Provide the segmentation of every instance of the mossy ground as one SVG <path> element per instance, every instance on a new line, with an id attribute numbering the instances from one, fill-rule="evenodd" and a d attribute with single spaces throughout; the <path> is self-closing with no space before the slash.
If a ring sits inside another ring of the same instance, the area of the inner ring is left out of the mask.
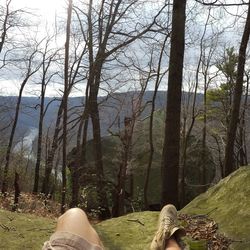
<path id="1" fill-rule="evenodd" d="M 241 167 L 241 168 L 223 180 L 203 194 L 199 196 L 187 205 L 182 211 L 183 213 L 192 214 L 206 214 L 217 222 L 219 226 L 219 231 L 227 236 L 234 241 L 231 245 L 231 249 L 240 250 L 246 250 L 250 249 L 250 167 Z"/>
<path id="2" fill-rule="evenodd" d="M 105 250 L 133 249 L 137 250 L 144 249 L 148 249 L 154 233 L 156 229 L 158 213 L 156 212 L 143 212 L 139 213 L 134 213 L 121 217 L 105 221 L 96 225 L 95 226 L 105 246 Z M 44 241 L 48 240 L 48 239 L 55 229 L 56 221 L 54 220 L 21 213 L 15 213 L 4 210 L 0 210 L 0 249 L 7 250 L 13 250 L 28 249 L 37 250 L 41 249 Z"/>
<path id="3" fill-rule="evenodd" d="M 13 250 L 30 249 L 34 250 L 42 248 L 43 242 L 47 240 L 53 231 L 55 227 L 55 220 L 36 216 L 32 215 L 19 213 L 15 213 L 8 211 L 4 210 L 0 210 L 0 249 L 5 250 Z"/>
<path id="4" fill-rule="evenodd" d="M 98 224 L 96 228 L 107 250 L 142 250 L 149 249 L 150 244 L 157 226 L 158 212 L 139 212 L 135 213 L 105 221 L 99 224 Z"/>
<path id="5" fill-rule="evenodd" d="M 149 248 L 151 242 L 157 227 L 158 212 L 137 212 L 120 217 L 104 221 L 94 226 L 95 227 L 103 242 L 106 250 L 145 250 Z M 44 242 L 49 239 L 50 236 L 53 232 L 56 224 L 56 220 L 19 213 L 15 213 L 4 210 L 0 210 L 0 249 L 7 250 L 16 250 L 25 249 L 40 250 Z M 195 242 L 189 239 L 190 250 L 205 250 L 201 241 Z"/>
<path id="6" fill-rule="evenodd" d="M 246 250 L 250 249 L 250 181 L 250 167 L 243 167 L 206 192 L 195 199 L 184 208 L 181 212 L 189 214 L 196 214 L 207 215 L 214 219 L 218 224 L 220 232 L 225 234 L 235 241 L 231 246 L 232 249 L 239 250 Z M 157 226 L 158 212 L 138 212 L 117 218 L 104 221 L 95 226 L 107 250 L 144 250 L 148 249 Z M 7 250 L 33 249 L 31 250 L 41 249 L 43 242 L 47 240 L 54 230 L 56 222 L 54 219 L 49 219 L 27 214 L 14 213 L 4 210 L 0 210 L 0 249 Z M 196 242 L 190 241 L 191 249 L 204 249 L 202 242 Z"/>

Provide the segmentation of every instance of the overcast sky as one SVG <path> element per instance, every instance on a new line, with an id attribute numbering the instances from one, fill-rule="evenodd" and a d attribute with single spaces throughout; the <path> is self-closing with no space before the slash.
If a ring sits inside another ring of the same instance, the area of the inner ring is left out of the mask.
<path id="1" fill-rule="evenodd" d="M 53 25 L 56 16 L 60 18 L 66 19 L 66 14 L 67 0 L 12 0 L 12 6 L 14 6 L 14 9 L 29 9 L 33 13 L 37 15 L 37 20 L 41 20 L 40 21 L 38 30 L 44 37 L 46 24 L 48 28 L 48 26 Z M 0 79 L 1 88 L 0 89 L 0 95 L 17 95 L 20 87 L 20 82 L 11 78 L 7 79 Z M 193 26 L 189 24 L 191 31 L 187 32 L 186 39 L 186 43 L 194 43 L 199 38 L 195 39 L 193 31 L 197 31 L 202 26 L 201 31 L 203 30 L 204 20 L 202 20 L 206 18 L 206 13 L 204 12 L 205 17 L 201 17 L 203 12 L 200 13 L 200 19 L 195 20 Z M 197 62 L 197 52 L 199 55 L 199 50 L 194 47 L 192 53 L 188 52 L 189 56 L 184 58 L 189 68 L 191 64 L 196 68 Z M 47 95 L 51 96 L 60 95 L 63 89 L 63 86 L 55 83 L 48 86 Z M 29 82 L 29 86 L 25 87 L 24 95 L 28 96 L 36 94 L 39 95 L 40 87 L 39 85 L 31 85 Z M 237 36 L 232 39 L 232 29 L 228 36 L 230 36 L 229 40 L 236 42 L 238 44 Z M 240 32 L 241 37 L 241 30 L 233 26 L 234 35 L 239 35 L 236 31 Z M 223 26 L 223 20 L 225 20 L 225 16 L 218 17 L 216 22 L 221 21 Z M 236 8 L 232 8 L 227 10 L 238 15 Z M 81 92 L 75 90 L 74 95 L 82 95 L 83 91 L 81 86 Z M 65 37 L 60 37 L 62 45 L 65 41 Z M 3 5 L 6 0 L 0 0 L 0 4 Z M 244 19 L 242 19 L 239 26 L 243 26 Z M 213 40 L 213 37 L 210 38 Z M 166 84 L 163 85 L 166 87 Z"/>
<path id="2" fill-rule="evenodd" d="M 44 18 L 42 19 L 51 20 L 49 21 L 53 20 L 56 13 L 57 12 L 61 12 L 66 5 L 66 1 L 64 0 L 11 0 L 13 1 L 12 4 L 17 8 L 25 8 L 25 9 L 29 8 L 34 10 Z"/>
<path id="3" fill-rule="evenodd" d="M 28 11 L 35 15 L 32 21 L 39 20 L 38 29 L 38 33 L 39 31 L 43 37 L 47 26 L 48 27 L 53 24 L 55 20 L 55 16 L 66 15 L 65 11 L 67 4 L 66 0 L 12 0 L 11 5 L 11 9 L 23 9 Z M 5 78 L 0 80 L 1 87 L 0 90 L 2 95 L 17 95 L 20 87 L 20 81 L 13 79 L 7 79 Z M 32 85 L 32 89 L 27 85 L 24 90 L 24 96 L 29 96 L 38 94 L 39 96 L 40 86 L 38 85 Z M 56 84 L 48 86 L 47 92 L 51 96 L 60 95 L 60 89 L 63 89 L 63 87 Z M 4 6 L 6 0 L 0 0 L 0 5 Z"/>

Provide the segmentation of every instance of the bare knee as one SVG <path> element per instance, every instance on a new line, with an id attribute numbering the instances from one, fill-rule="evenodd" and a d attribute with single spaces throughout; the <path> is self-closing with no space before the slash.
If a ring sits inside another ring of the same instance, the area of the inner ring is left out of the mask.
<path id="1" fill-rule="evenodd" d="M 81 209 L 79 208 L 72 208 L 68 210 L 65 213 L 59 217 L 58 220 L 59 221 L 63 220 L 67 218 L 77 218 L 85 220 L 88 220 L 86 213 Z"/>
<path id="2" fill-rule="evenodd" d="M 68 210 L 63 214 L 63 215 L 58 218 L 57 224 L 56 231 L 63 231 L 72 233 L 80 236 L 86 239 L 90 242 L 99 245 L 101 245 L 100 240 L 98 235 L 90 223 L 85 212 L 81 209 L 77 208 L 73 208 Z"/>
<path id="3" fill-rule="evenodd" d="M 87 228 L 91 227 L 90 223 L 85 212 L 82 209 L 78 208 L 72 208 L 68 210 L 62 215 L 58 218 L 57 223 L 56 231 L 78 231 L 82 229 L 83 228 Z"/>

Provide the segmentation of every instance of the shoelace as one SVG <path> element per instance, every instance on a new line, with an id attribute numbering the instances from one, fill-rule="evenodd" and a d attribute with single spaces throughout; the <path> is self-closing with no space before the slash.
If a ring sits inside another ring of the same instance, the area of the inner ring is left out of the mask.
<path id="1" fill-rule="evenodd" d="M 161 222 L 161 226 L 164 230 L 165 231 L 171 231 L 171 230 L 175 224 L 175 220 L 173 218 L 166 216 L 168 217 L 164 217 Z"/>

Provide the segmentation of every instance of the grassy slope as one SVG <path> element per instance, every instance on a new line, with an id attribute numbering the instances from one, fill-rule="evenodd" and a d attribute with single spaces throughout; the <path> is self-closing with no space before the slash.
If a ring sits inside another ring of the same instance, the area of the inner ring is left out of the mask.
<path id="1" fill-rule="evenodd" d="M 55 221 L 51 219 L 48 219 L 27 214 L 15 213 L 3 210 L 0 210 L 0 249 L 4 250 L 8 250 L 33 249 L 31 250 L 41 249 L 44 241 L 48 239 L 49 236 L 53 231 L 55 227 Z"/>
<path id="2" fill-rule="evenodd" d="M 142 250 L 149 249 L 150 244 L 153 236 L 156 229 L 158 214 L 157 212 L 139 212 L 131 214 L 117 218 L 105 221 L 97 225 L 97 230 L 102 239 L 107 250 Z"/>
<path id="3" fill-rule="evenodd" d="M 107 250 L 132 249 L 138 250 L 143 249 L 147 249 L 152 239 L 152 236 L 155 230 L 158 213 L 156 212 L 143 212 L 141 213 L 135 213 L 115 219 L 108 220 L 101 223 L 96 226 L 97 230 L 101 237 L 105 245 Z M 55 220 L 44 218 L 26 214 L 9 212 L 10 211 L 0 210 L 0 249 L 7 250 L 14 250 L 27 249 L 38 250 L 42 248 L 43 242 L 47 240 L 53 232 L 56 223 Z M 129 220 L 137 220 L 143 224 L 133 221 Z"/>
<path id="4" fill-rule="evenodd" d="M 207 214 L 219 224 L 219 230 L 224 233 L 232 239 L 236 241 L 244 241 L 242 242 L 235 242 L 231 245 L 232 249 L 241 250 L 245 250 L 250 249 L 250 167 L 242 167 L 231 175 L 224 179 L 215 186 L 211 188 L 205 193 L 199 196 L 187 205 L 182 211 L 183 213 L 194 214 Z"/>
<path id="5" fill-rule="evenodd" d="M 219 231 L 226 234 L 230 238 L 236 241 L 231 246 L 232 249 L 239 250 L 246 250 L 250 249 L 250 185 L 250 167 L 242 167 L 237 171 L 217 184 L 217 185 L 211 188 L 205 193 L 199 196 L 187 205 L 181 212 L 189 214 L 207 214 L 217 222 L 219 226 Z M 154 212 L 144 212 L 142 213 L 136 213 L 103 222 L 98 225 L 97 229 L 108 249 L 116 250 L 123 249 L 148 249 L 151 240 L 156 226 L 158 213 Z M 131 218 L 135 220 L 137 219 L 146 225 L 143 226 L 136 222 L 129 221 Z M 204 248 L 196 248 L 200 250 Z"/>

